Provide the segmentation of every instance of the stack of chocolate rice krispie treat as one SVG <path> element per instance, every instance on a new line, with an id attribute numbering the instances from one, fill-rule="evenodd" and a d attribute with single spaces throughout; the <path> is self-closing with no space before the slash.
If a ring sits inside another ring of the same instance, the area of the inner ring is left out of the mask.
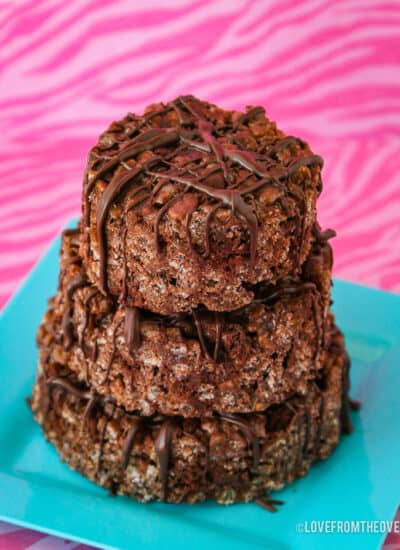
<path id="1" fill-rule="evenodd" d="M 244 113 L 228 111 L 186 95 L 166 104 L 151 105 L 142 117 L 129 113 L 122 121 L 112 123 L 90 152 L 83 187 L 83 209 L 79 227 L 62 234 L 59 286 L 38 331 L 39 367 L 31 407 L 46 436 L 70 466 L 113 492 L 128 495 L 141 501 L 195 502 L 210 498 L 224 504 L 255 499 L 273 510 L 274 503 L 264 496 L 306 474 L 313 461 L 326 458 L 334 449 L 342 432 L 350 432 L 348 388 L 349 360 L 330 308 L 332 253 L 328 240 L 335 232 L 321 231 L 316 218 L 316 200 L 320 193 L 322 161 L 303 140 L 283 134 L 266 116 L 263 107 L 249 107 Z"/>

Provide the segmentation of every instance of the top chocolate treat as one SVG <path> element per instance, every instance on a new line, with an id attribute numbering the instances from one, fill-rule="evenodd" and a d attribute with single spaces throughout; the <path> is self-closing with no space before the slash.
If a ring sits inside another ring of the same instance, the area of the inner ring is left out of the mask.
<path id="1" fill-rule="evenodd" d="M 267 118 L 262 107 L 249 107 L 245 113 L 224 110 L 189 95 L 164 104 L 150 105 L 142 117 L 129 113 L 121 122 L 113 122 L 90 152 L 83 192 L 82 253 L 89 278 L 104 292 L 119 296 L 125 303 L 164 314 L 187 311 L 201 304 L 212 310 L 232 310 L 250 303 L 253 297 L 252 286 L 262 281 L 273 284 L 283 277 L 298 273 L 310 249 L 316 216 L 316 201 L 321 189 L 321 157 L 314 155 L 306 143 L 282 132 Z"/>

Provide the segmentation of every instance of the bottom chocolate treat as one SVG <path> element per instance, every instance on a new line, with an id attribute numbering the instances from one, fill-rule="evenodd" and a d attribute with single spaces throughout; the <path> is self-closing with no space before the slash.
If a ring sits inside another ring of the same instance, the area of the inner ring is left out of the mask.
<path id="1" fill-rule="evenodd" d="M 336 332 L 319 379 L 310 383 L 305 395 L 293 397 L 260 413 L 219 415 L 211 418 L 187 418 L 162 416 L 142 417 L 127 413 L 112 400 L 94 393 L 86 386 L 78 382 L 74 373 L 63 367 L 42 360 L 33 393 L 32 408 L 36 419 L 42 426 L 46 438 L 55 445 L 63 460 L 92 480 L 116 493 L 128 495 L 138 500 L 146 502 L 156 499 L 172 502 L 197 502 L 211 497 L 222 504 L 258 499 L 266 493 L 279 488 L 306 474 L 313 461 L 326 458 L 338 443 L 341 431 L 349 431 L 351 426 L 348 417 L 348 361 L 340 333 Z"/>

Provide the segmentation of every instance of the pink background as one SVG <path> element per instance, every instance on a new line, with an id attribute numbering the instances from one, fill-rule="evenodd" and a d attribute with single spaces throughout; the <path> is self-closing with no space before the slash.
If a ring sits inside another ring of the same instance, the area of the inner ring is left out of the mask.
<path id="1" fill-rule="evenodd" d="M 185 0 L 105 1 L 26 0 L 14 2 L 0 2 L 0 307 L 7 300 L 66 220 L 79 213 L 82 176 L 88 149 L 111 120 L 121 118 L 128 110 L 141 112 L 146 104 L 189 92 L 227 107 L 240 109 L 249 104 L 264 104 L 269 115 L 286 131 L 308 139 L 314 150 L 325 158 L 324 189 L 319 205 L 321 225 L 335 228 L 335 275 L 352 281 L 400 292 L 400 2 L 378 0 L 330 1 L 193 1 Z M 74 548 L 78 546 L 0 523 L 0 550 Z M 391 549 L 398 544 L 391 538 Z"/>

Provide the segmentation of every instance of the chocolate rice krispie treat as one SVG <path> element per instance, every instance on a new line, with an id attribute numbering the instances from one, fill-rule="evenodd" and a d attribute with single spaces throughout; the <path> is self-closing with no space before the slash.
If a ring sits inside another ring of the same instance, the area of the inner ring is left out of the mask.
<path id="1" fill-rule="evenodd" d="M 111 397 L 127 410 L 146 415 L 157 413 L 187 416 L 209 416 L 216 412 L 255 412 L 280 402 L 294 393 L 301 394 L 306 391 L 308 382 L 317 376 L 325 358 L 331 320 L 328 316 L 331 260 L 329 244 L 315 245 L 300 275 L 282 280 L 278 285 L 260 285 L 254 302 L 238 310 L 220 313 L 198 308 L 189 313 L 164 316 L 118 304 L 112 297 L 106 297 L 87 279 L 78 253 L 80 236 L 78 231 L 66 231 L 62 238 L 60 283 L 57 295 L 51 300 L 49 309 L 38 332 L 38 342 L 42 358 L 67 367 L 76 373 L 79 380 L 87 383 L 99 394 Z"/>
<path id="2" fill-rule="evenodd" d="M 330 230 L 322 232 L 316 218 L 316 202 L 321 189 L 322 161 L 303 140 L 283 134 L 266 116 L 262 107 L 248 107 L 245 113 L 224 110 L 188 95 L 164 104 L 150 105 L 141 117 L 130 113 L 121 121 L 112 123 L 90 152 L 83 187 L 82 218 L 77 229 L 65 230 L 62 236 L 59 285 L 38 330 L 39 362 L 31 408 L 45 435 L 69 465 L 113 493 L 125 494 L 141 501 L 196 502 L 211 498 L 222 504 L 255 500 L 271 510 L 274 502 L 264 495 L 306 474 L 313 461 L 326 458 L 337 445 L 341 432 L 349 433 L 349 361 L 340 332 L 336 329 L 330 307 L 332 250 L 327 241 L 335 234 Z"/>
<path id="3" fill-rule="evenodd" d="M 258 283 L 275 284 L 284 277 L 297 275 L 311 248 L 312 232 L 316 218 L 316 201 L 321 189 L 322 158 L 313 153 L 305 142 L 282 132 L 266 117 L 263 107 L 248 107 L 246 112 L 226 111 L 190 96 L 183 96 L 169 103 L 150 105 L 142 116 L 129 114 L 121 121 L 112 123 L 89 154 L 83 192 L 82 253 L 88 278 L 105 293 L 113 294 L 129 306 L 143 308 L 162 314 L 185 312 L 202 305 L 214 312 L 237 309 L 250 303 L 254 297 L 254 286 Z"/>
<path id="4" fill-rule="evenodd" d="M 326 458 L 337 445 L 341 431 L 350 432 L 351 426 L 348 415 L 348 361 L 341 336 L 337 331 L 331 340 L 331 347 L 320 375 L 310 382 L 304 395 L 291 398 L 260 413 L 244 415 L 228 414 L 205 418 L 186 418 L 157 415 L 145 418 L 127 412 L 108 397 L 101 396 L 92 389 L 78 380 L 68 368 L 53 362 L 42 355 L 33 395 L 32 409 L 48 440 L 55 445 L 63 460 L 92 480 L 114 492 L 127 495 L 145 502 L 156 499 L 172 502 L 195 502 L 212 498 L 223 504 L 262 498 L 265 492 L 278 489 L 306 473 L 313 461 Z"/>

